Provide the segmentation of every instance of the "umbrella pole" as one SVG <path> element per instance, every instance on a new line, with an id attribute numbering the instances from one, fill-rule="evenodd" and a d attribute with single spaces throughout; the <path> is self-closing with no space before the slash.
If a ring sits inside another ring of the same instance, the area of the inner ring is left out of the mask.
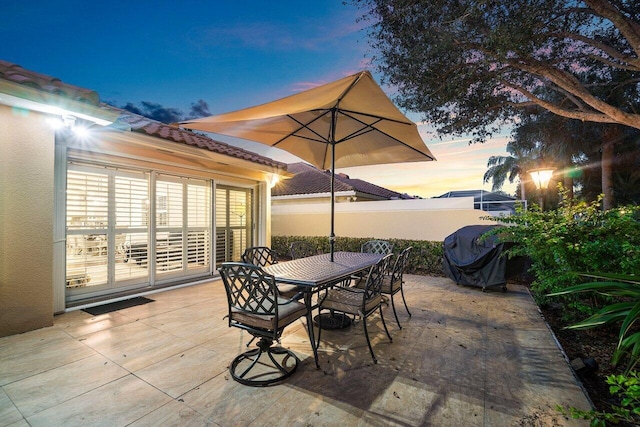
<path id="1" fill-rule="evenodd" d="M 334 260 L 334 247 L 335 243 L 334 222 L 335 215 L 334 208 L 335 200 L 334 191 L 335 169 L 335 144 L 332 144 L 332 157 L 331 180 L 330 190 L 331 196 L 331 220 L 330 243 L 330 261 L 333 262 Z"/>
<path id="2" fill-rule="evenodd" d="M 336 108 L 332 108 L 331 113 L 330 146 L 331 144 L 331 181 L 330 185 L 331 201 L 331 218 L 330 241 L 330 261 L 334 263 L 334 251 L 335 239 L 334 226 L 335 210 L 334 212 L 335 198 L 334 184 L 335 176 L 335 147 L 336 143 L 335 134 L 337 123 Z"/>

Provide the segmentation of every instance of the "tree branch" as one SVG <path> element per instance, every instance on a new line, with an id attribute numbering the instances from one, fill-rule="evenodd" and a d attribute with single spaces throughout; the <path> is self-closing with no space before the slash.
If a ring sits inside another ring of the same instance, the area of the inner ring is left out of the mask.
<path id="1" fill-rule="evenodd" d="M 584 0 L 587 5 L 599 15 L 604 17 L 611 21 L 619 30 L 629 42 L 637 57 L 640 57 L 640 25 L 620 12 L 611 2 L 604 0 Z"/>

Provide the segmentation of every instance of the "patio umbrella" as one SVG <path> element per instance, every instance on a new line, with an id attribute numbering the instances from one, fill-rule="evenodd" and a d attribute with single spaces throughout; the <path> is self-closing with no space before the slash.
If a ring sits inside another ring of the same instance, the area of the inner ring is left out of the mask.
<path id="1" fill-rule="evenodd" d="M 408 119 L 389 99 L 367 70 L 330 83 L 271 102 L 228 113 L 180 122 L 181 126 L 189 129 L 215 133 L 246 139 L 282 149 L 324 170 L 331 169 L 331 228 L 330 241 L 332 262 L 335 242 L 334 223 L 334 177 L 336 168 L 358 166 L 436 160 L 419 135 L 416 124 Z"/>

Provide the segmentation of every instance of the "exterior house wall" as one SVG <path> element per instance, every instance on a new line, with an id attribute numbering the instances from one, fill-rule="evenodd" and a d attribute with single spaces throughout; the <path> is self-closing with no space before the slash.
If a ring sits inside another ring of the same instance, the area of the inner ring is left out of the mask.
<path id="1" fill-rule="evenodd" d="M 62 214 L 65 208 L 64 173 L 54 173 L 55 167 L 66 167 L 67 156 L 88 163 L 106 161 L 111 164 L 110 159 L 118 165 L 163 171 L 167 173 L 212 179 L 214 183 L 254 189 L 256 216 L 254 232 L 255 244 L 264 245 L 270 242 L 269 226 L 270 216 L 268 205 L 270 193 L 267 181 L 271 174 L 259 169 L 254 169 L 247 163 L 238 167 L 226 165 L 217 168 L 209 152 L 189 147 L 175 146 L 175 151 L 182 149 L 181 154 L 167 154 L 154 148 L 172 143 L 148 136 L 126 131 L 95 128 L 91 141 L 76 142 L 77 146 L 60 135 L 56 146 L 56 133 L 47 121 L 47 114 L 17 109 L 0 104 L 0 337 L 29 331 L 52 325 L 55 313 L 65 311 L 65 218 L 57 218 L 56 213 Z"/>
<path id="2" fill-rule="evenodd" d="M 54 208 L 54 145 L 55 134 L 39 113 L 14 109 L 0 105 L 0 337 L 53 325 L 53 240 Z"/>
<path id="3" fill-rule="evenodd" d="M 473 209 L 473 198 L 401 200 L 349 203 L 335 203 L 335 232 L 338 237 L 355 237 L 390 238 L 431 241 L 442 241 L 446 236 L 467 225 L 484 224 L 495 224 L 497 222 L 483 219 L 489 213 Z M 279 204 L 272 204 L 272 234 L 276 236 L 328 236 L 330 228 L 330 203 L 303 203 L 296 205 L 291 203 Z"/>

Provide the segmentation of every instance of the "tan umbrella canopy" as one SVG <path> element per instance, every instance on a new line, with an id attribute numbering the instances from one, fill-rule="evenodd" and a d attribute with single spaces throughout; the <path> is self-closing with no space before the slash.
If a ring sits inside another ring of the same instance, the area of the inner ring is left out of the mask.
<path id="1" fill-rule="evenodd" d="M 257 142 L 289 152 L 321 169 L 331 169 L 331 255 L 334 247 L 334 193 L 333 188 L 335 168 L 370 165 L 436 160 L 419 135 L 416 124 L 408 119 L 392 102 L 382 90 L 367 70 L 324 85 L 268 103 L 228 113 L 181 122 L 181 126 L 190 129 L 227 135 Z"/>

